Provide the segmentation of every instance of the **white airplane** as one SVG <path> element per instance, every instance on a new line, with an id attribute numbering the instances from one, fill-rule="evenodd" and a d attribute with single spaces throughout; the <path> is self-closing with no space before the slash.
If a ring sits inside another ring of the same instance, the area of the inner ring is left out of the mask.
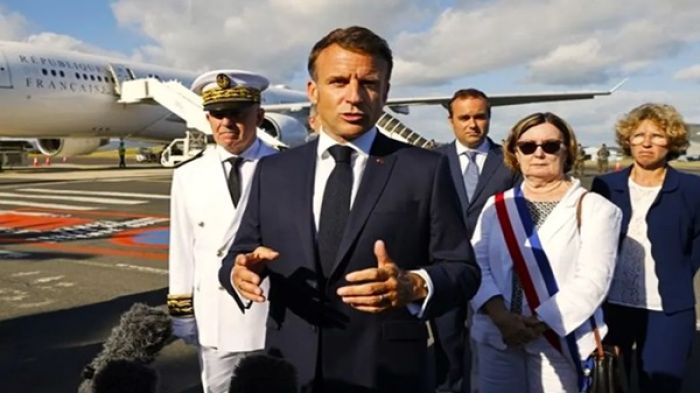
<path id="1" fill-rule="evenodd" d="M 184 136 L 186 128 L 195 128 L 190 121 L 175 115 L 187 94 L 186 89 L 167 81 L 176 81 L 188 87 L 198 74 L 191 72 L 83 53 L 57 50 L 25 43 L 0 41 L 0 137 L 35 139 L 38 148 L 44 155 L 64 157 L 91 153 L 113 137 L 168 142 Z M 262 94 L 262 105 L 266 112 L 263 129 L 277 141 L 289 145 L 301 144 L 307 136 L 307 119 L 309 104 L 305 92 L 292 90 L 280 85 L 273 85 Z M 495 95 L 490 97 L 493 106 L 564 100 L 587 99 L 612 93 L 619 85 L 609 91 L 544 94 Z M 385 112 L 385 117 L 378 123 L 385 133 L 421 146 L 429 146 L 430 142 L 403 126 L 399 120 Z M 440 97 L 389 99 L 386 106 L 399 113 L 407 113 L 409 105 L 434 104 L 446 105 L 450 96 Z M 170 109 L 156 103 L 152 97 L 157 88 L 164 91 L 165 98 L 159 102 L 167 101 Z M 201 104 L 188 97 L 199 110 L 197 117 L 202 121 Z"/>

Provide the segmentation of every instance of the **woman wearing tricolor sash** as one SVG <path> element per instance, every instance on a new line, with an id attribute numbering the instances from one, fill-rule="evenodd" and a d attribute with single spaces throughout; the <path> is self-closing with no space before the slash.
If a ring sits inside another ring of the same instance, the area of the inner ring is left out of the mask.
<path id="1" fill-rule="evenodd" d="M 477 260 L 482 272 L 482 284 L 471 302 L 475 312 L 471 334 L 478 346 L 478 388 L 480 393 L 534 392 L 579 392 L 584 383 L 582 362 L 595 348 L 593 325 L 604 336 L 607 330 L 602 316 L 601 305 L 607 294 L 614 271 L 621 218 L 621 210 L 601 196 L 586 192 L 578 180 L 567 175 L 577 156 L 577 142 L 572 130 L 564 120 L 551 113 L 535 113 L 519 121 L 513 128 L 507 140 L 504 153 L 506 164 L 522 173 L 523 184 L 490 198 L 482 211 L 472 241 Z"/>

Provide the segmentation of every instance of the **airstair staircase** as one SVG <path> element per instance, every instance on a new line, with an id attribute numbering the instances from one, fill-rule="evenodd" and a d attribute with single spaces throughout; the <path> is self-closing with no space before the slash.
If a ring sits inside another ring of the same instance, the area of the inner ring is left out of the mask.
<path id="1" fill-rule="evenodd" d="M 202 98 L 177 81 L 161 81 L 155 78 L 143 78 L 141 79 L 125 80 L 120 83 L 119 96 L 119 103 L 128 104 L 140 104 L 152 102 L 156 102 L 184 120 L 186 124 L 185 138 L 176 138 L 164 149 L 161 155 L 161 165 L 168 167 L 172 167 L 181 162 L 190 159 L 206 148 L 207 136 L 211 134 L 211 128 L 203 113 Z M 257 134 L 264 142 L 278 148 L 287 146 L 282 142 L 271 136 L 259 128 Z"/>

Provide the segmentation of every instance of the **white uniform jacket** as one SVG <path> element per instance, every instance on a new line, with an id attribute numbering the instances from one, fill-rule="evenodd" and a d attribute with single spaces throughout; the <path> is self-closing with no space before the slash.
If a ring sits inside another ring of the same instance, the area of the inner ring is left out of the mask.
<path id="1" fill-rule="evenodd" d="M 540 240 L 558 284 L 559 292 L 548 299 L 543 299 L 535 311 L 538 317 L 561 337 L 575 331 L 581 357 L 585 358 L 596 347 L 589 319 L 595 312 L 595 319 L 602 338 L 607 331 L 602 316 L 601 305 L 608 292 L 615 265 L 622 212 L 614 205 L 598 194 L 589 193 L 583 198 L 580 233 L 577 228 L 576 209 L 581 195 L 585 190 L 575 178 L 571 187 L 537 231 Z M 472 241 L 477 261 L 482 271 L 482 281 L 479 289 L 471 301 L 475 311 L 471 335 L 477 341 L 501 349 L 506 348 L 499 330 L 481 308 L 491 298 L 499 295 L 503 297 L 507 308 L 511 302 L 513 263 L 498 221 L 493 195 L 487 202 L 480 216 Z M 542 337 L 527 344 L 524 349 L 533 353 L 541 352 L 541 345 L 549 346 Z M 523 295 L 523 314 L 529 315 L 531 311 Z"/>
<path id="2" fill-rule="evenodd" d="M 248 200 L 252 179 L 258 159 L 277 152 L 257 139 L 254 144 L 240 155 L 246 159 L 240 167 L 242 188 L 238 208 L 233 206 L 227 183 L 227 176 L 222 161 L 221 147 L 208 147 L 200 157 L 177 168 L 173 175 L 171 195 L 170 249 L 169 258 L 169 293 L 175 295 L 192 294 L 194 310 L 200 345 L 214 347 L 220 350 L 233 352 L 257 350 L 264 347 L 266 318 L 268 310 L 268 303 L 254 304 L 245 314 L 241 313 L 235 301 L 219 283 L 218 274 L 222 259 L 233 241 Z"/>

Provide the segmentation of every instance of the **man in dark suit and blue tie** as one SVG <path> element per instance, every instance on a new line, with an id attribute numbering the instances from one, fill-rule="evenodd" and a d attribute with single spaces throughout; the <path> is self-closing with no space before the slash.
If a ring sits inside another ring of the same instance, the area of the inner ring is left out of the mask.
<path id="1" fill-rule="evenodd" d="M 438 150 L 447 156 L 452 178 L 457 190 L 461 209 L 461 215 L 466 227 L 466 237 L 471 237 L 484 204 L 491 195 L 511 188 L 520 181 L 520 176 L 507 168 L 504 164 L 501 146 L 496 144 L 488 137 L 491 115 L 491 110 L 488 97 L 479 90 L 471 88 L 456 91 L 448 105 L 449 120 L 456 138 L 452 143 L 441 146 Z M 438 386 L 436 392 L 470 392 L 471 355 L 468 332 L 465 326 L 467 311 L 467 302 L 463 302 L 460 306 L 436 319 L 437 333 L 436 351 L 437 361 L 436 371 Z"/>
<path id="2" fill-rule="evenodd" d="M 427 321 L 471 298 L 479 285 L 480 275 L 460 217 L 460 207 L 446 157 L 387 138 L 375 128 L 388 94 L 393 60 L 387 43 L 365 27 L 351 27 L 332 31 L 314 46 L 307 62 L 311 78 L 306 89 L 310 100 L 317 108 L 320 127 L 318 139 L 259 162 L 251 190 L 250 201 L 234 243 L 220 270 L 220 282 L 239 302 L 243 313 L 248 303 L 269 301 L 270 307 L 267 326 L 266 351 L 289 361 L 296 367 L 303 392 L 425 392 L 430 390 Z M 263 293 L 260 283 L 269 279 L 269 293 Z"/>

